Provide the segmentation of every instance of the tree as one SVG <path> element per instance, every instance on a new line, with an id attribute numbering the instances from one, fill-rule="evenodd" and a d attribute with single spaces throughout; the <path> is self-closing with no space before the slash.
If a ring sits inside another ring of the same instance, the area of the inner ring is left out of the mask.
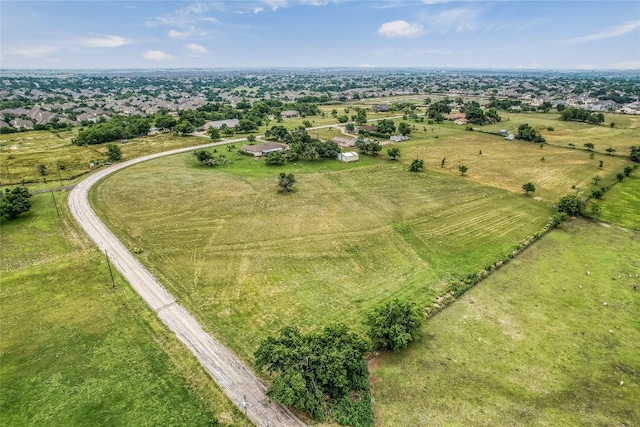
<path id="1" fill-rule="evenodd" d="M 460 165 L 459 164 L 458 169 L 462 176 L 464 176 L 467 171 L 468 171 L 468 167 L 465 165 Z"/>
<path id="2" fill-rule="evenodd" d="M 631 147 L 630 148 L 630 158 L 631 160 L 636 162 L 640 162 L 640 147 L 633 146 Z"/>
<path id="3" fill-rule="evenodd" d="M 522 187 L 525 192 L 525 195 L 528 195 L 531 191 L 531 193 L 535 192 L 536 188 L 534 184 L 530 182 L 528 182 L 524 184 L 523 183 Z"/>
<path id="4" fill-rule="evenodd" d="M 212 127 L 209 128 L 208 132 L 210 136 L 211 139 L 215 141 L 220 139 L 220 133 L 219 129 L 216 128 L 212 126 Z"/>
<path id="5" fill-rule="evenodd" d="M 292 191 L 292 187 L 293 185 L 296 181 L 294 176 L 293 173 L 285 174 L 287 173 L 281 172 L 279 176 L 278 182 L 279 192 L 288 192 Z"/>
<path id="6" fill-rule="evenodd" d="M 410 169 L 408 169 L 412 172 L 419 172 L 423 170 L 424 168 L 424 162 L 422 159 L 416 158 L 417 159 L 413 159 L 410 165 Z"/>
<path id="7" fill-rule="evenodd" d="M 630 176 L 631 172 L 633 171 L 633 167 L 631 166 L 625 166 L 624 170 L 624 174 L 626 177 Z"/>
<path id="8" fill-rule="evenodd" d="M 275 151 L 267 154 L 266 159 L 266 163 L 269 165 L 281 165 L 285 163 L 285 157 L 282 153 L 281 151 Z"/>
<path id="9" fill-rule="evenodd" d="M 106 155 L 107 157 L 107 161 L 112 162 L 116 162 L 121 160 L 122 158 L 122 154 L 121 150 L 119 146 L 115 144 L 111 144 L 107 145 L 107 151 Z"/>
<path id="10" fill-rule="evenodd" d="M 345 131 L 350 133 L 354 133 L 355 131 L 355 125 L 352 123 L 347 123 L 345 126 Z"/>
<path id="11" fill-rule="evenodd" d="M 617 173 L 616 177 L 618 182 L 624 181 L 623 180 L 625 176 L 623 173 Z"/>
<path id="12" fill-rule="evenodd" d="M 175 130 L 179 135 L 184 136 L 185 136 L 194 132 L 195 131 L 195 127 L 190 121 L 186 120 L 182 120 L 176 125 Z"/>
<path id="13" fill-rule="evenodd" d="M 616 152 L 616 149 L 612 147 L 610 147 L 605 150 L 608 154 L 608 155 L 612 155 L 612 153 Z"/>
<path id="14" fill-rule="evenodd" d="M 446 157 L 444 157 L 441 161 L 441 168 L 444 168 L 445 166 L 446 161 Z"/>
<path id="15" fill-rule="evenodd" d="M 43 164 L 38 164 L 36 168 L 38 172 L 41 176 L 45 176 L 47 172 L 47 169 L 45 165 Z"/>
<path id="16" fill-rule="evenodd" d="M 333 404 L 350 398 L 352 392 L 368 390 L 368 371 L 364 356 L 370 349 L 369 341 L 353 333 L 342 322 L 328 325 L 321 333 L 302 334 L 297 327 L 288 326 L 280 330 L 277 336 L 271 336 L 261 342 L 259 348 L 254 354 L 257 367 L 266 370 L 275 377 L 267 391 L 267 395 L 285 405 L 307 413 L 316 421 L 324 421 L 330 414 Z"/>
<path id="17" fill-rule="evenodd" d="M 177 121 L 174 117 L 167 114 L 163 115 L 160 115 L 156 117 L 155 124 L 156 127 L 162 130 L 171 130 L 177 125 Z"/>
<path id="18" fill-rule="evenodd" d="M 397 157 L 400 157 L 400 148 L 398 147 L 393 147 L 389 149 L 387 149 L 387 154 L 393 159 L 391 160 L 396 160 Z"/>
<path id="19" fill-rule="evenodd" d="M 29 211 L 31 207 L 31 203 L 29 199 L 31 195 L 26 187 L 15 187 L 11 189 L 6 188 L 3 194 L 0 190 L 0 216 L 8 220 L 16 219 L 21 214 Z"/>
<path id="20" fill-rule="evenodd" d="M 566 214 L 570 216 L 576 216 L 583 215 L 586 206 L 586 202 L 582 199 L 581 199 L 576 195 L 568 195 L 561 198 L 558 204 L 558 211 Z"/>
<path id="21" fill-rule="evenodd" d="M 518 126 L 518 130 L 515 137 L 518 139 L 531 142 L 538 143 L 545 142 L 545 140 L 536 129 L 525 123 Z"/>
<path id="22" fill-rule="evenodd" d="M 362 108 L 358 110 L 354 121 L 355 121 L 356 124 L 360 124 L 361 125 L 366 124 L 367 120 L 367 114 L 365 109 Z"/>
<path id="23" fill-rule="evenodd" d="M 252 144 L 256 142 L 256 136 L 252 134 L 250 134 L 249 136 L 248 134 L 247 141 L 251 144 Z"/>
<path id="24" fill-rule="evenodd" d="M 412 130 L 411 131 L 411 127 L 408 123 L 402 122 L 398 125 L 398 133 L 400 133 L 402 135 L 406 136 L 410 134 Z"/>
<path id="25" fill-rule="evenodd" d="M 395 122 L 394 124 L 393 120 L 387 119 L 383 119 L 378 121 L 376 127 L 376 131 L 378 134 L 389 135 L 394 133 L 396 129 Z"/>
<path id="26" fill-rule="evenodd" d="M 593 151 L 595 146 L 593 143 L 586 143 L 582 145 L 590 151 Z"/>
<path id="27" fill-rule="evenodd" d="M 368 335 L 371 340 L 373 348 L 380 351 L 389 350 L 398 351 L 399 349 L 406 348 L 409 343 L 419 337 L 419 330 L 423 323 L 424 317 L 422 310 L 413 303 L 395 298 L 394 300 L 381 304 L 368 313 L 365 323 L 368 327 Z"/>

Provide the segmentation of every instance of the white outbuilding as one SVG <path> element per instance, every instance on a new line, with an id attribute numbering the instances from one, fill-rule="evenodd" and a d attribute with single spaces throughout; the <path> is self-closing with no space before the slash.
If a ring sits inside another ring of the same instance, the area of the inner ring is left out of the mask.
<path id="1" fill-rule="evenodd" d="M 340 153 L 339 153 L 337 158 L 341 161 L 346 163 L 347 162 L 351 162 L 359 160 L 359 156 L 358 153 L 354 152 L 342 152 Z"/>

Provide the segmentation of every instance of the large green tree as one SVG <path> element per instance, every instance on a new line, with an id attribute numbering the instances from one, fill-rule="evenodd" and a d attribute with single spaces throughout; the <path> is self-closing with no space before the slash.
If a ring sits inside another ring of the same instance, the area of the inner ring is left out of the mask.
<path id="1" fill-rule="evenodd" d="M 396 299 L 382 304 L 373 309 L 367 316 L 366 323 L 368 327 L 368 335 L 372 342 L 373 348 L 377 350 L 390 350 L 397 351 L 407 346 L 412 341 L 419 337 L 419 330 L 422 325 L 424 319 L 424 315 L 422 311 L 416 304 L 396 298 Z"/>
<path id="2" fill-rule="evenodd" d="M 324 422 L 330 414 L 332 405 L 340 401 L 348 400 L 351 393 L 355 391 L 367 391 L 369 386 L 366 361 L 364 356 L 370 349 L 369 341 L 349 331 L 345 324 L 338 323 L 327 326 L 321 333 L 304 334 L 296 327 L 286 327 L 280 330 L 278 336 L 272 336 L 262 341 L 255 355 L 256 364 L 259 369 L 265 369 L 275 377 L 267 391 L 267 395 L 285 405 L 307 413 L 315 420 Z"/>
<path id="3" fill-rule="evenodd" d="M 116 162 L 121 160 L 122 158 L 122 154 L 121 150 L 119 146 L 115 144 L 111 144 L 107 145 L 107 151 L 106 155 L 107 157 L 107 161 L 112 162 Z"/>
<path id="4" fill-rule="evenodd" d="M 7 188 L 4 192 L 0 192 L 0 216 L 9 220 L 15 219 L 21 214 L 29 211 L 31 207 L 30 199 L 31 195 L 26 187 L 15 187 L 11 189 Z"/>

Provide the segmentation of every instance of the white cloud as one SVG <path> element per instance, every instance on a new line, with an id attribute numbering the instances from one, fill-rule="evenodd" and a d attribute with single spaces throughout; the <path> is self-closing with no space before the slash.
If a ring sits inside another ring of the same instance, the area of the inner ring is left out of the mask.
<path id="1" fill-rule="evenodd" d="M 640 69 L 640 60 L 630 60 L 628 61 L 624 61 L 612 64 L 612 68 L 619 69 L 636 69 L 634 70 Z"/>
<path id="2" fill-rule="evenodd" d="M 44 57 L 58 50 L 58 48 L 53 46 L 39 45 L 37 46 L 32 46 L 20 47 L 8 50 L 3 53 L 31 58 L 37 58 Z"/>
<path id="3" fill-rule="evenodd" d="M 204 54 L 208 52 L 206 48 L 200 45 L 194 43 L 190 43 L 185 45 L 185 47 L 189 50 L 194 53 L 200 54 Z"/>
<path id="4" fill-rule="evenodd" d="M 382 24 L 378 30 L 378 33 L 387 37 L 405 37 L 410 38 L 419 36 L 423 31 L 423 26 L 419 24 L 414 23 L 410 23 L 406 21 L 402 20 L 397 20 Z"/>
<path id="5" fill-rule="evenodd" d="M 450 9 L 433 16 L 428 16 L 426 20 L 429 30 L 433 31 L 446 32 L 452 31 L 461 32 L 475 29 L 477 26 L 477 19 L 478 11 L 474 9 L 463 7 L 465 8 L 460 8 Z"/>
<path id="6" fill-rule="evenodd" d="M 257 7 L 253 9 L 253 13 L 256 14 L 260 13 L 260 12 L 264 11 L 264 8 L 261 7 Z"/>
<path id="7" fill-rule="evenodd" d="M 448 3 L 452 1 L 453 0 L 422 0 L 423 3 L 429 5 L 440 4 L 444 3 Z"/>
<path id="8" fill-rule="evenodd" d="M 91 47 L 104 48 L 110 48 L 122 46 L 130 43 L 130 41 L 120 36 L 109 35 L 101 38 L 91 38 L 83 40 L 82 43 L 83 45 Z"/>
<path id="9" fill-rule="evenodd" d="M 156 17 L 146 23 L 149 26 L 154 26 L 162 25 L 171 26 L 179 28 L 186 28 L 202 22 L 211 22 L 215 23 L 219 22 L 217 18 L 207 15 L 209 10 L 218 8 L 220 5 L 217 3 L 203 3 L 197 2 L 177 10 L 171 13 Z"/>
<path id="10" fill-rule="evenodd" d="M 288 7 L 289 3 L 288 0 L 263 0 L 271 9 L 272 11 L 276 11 L 280 9 Z"/>
<path id="11" fill-rule="evenodd" d="M 175 58 L 173 56 L 162 51 L 156 50 L 147 50 L 147 51 L 142 54 L 142 55 L 145 59 L 162 61 L 163 60 L 170 60 Z"/>
<path id="12" fill-rule="evenodd" d="M 189 32 L 182 32 L 177 30 L 171 29 L 170 29 L 168 33 L 168 36 L 171 38 L 181 39 L 182 38 L 187 38 L 191 35 L 190 34 Z"/>
<path id="13" fill-rule="evenodd" d="M 571 44 L 576 43 L 582 43 L 618 37 L 624 35 L 633 31 L 640 28 L 640 20 L 623 23 L 610 29 L 589 35 L 565 40 L 564 44 L 565 43 Z"/>

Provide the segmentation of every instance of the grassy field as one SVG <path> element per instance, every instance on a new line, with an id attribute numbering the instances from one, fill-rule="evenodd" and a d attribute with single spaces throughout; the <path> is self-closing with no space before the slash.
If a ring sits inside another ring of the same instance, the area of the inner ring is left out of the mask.
<path id="1" fill-rule="evenodd" d="M 128 247 L 142 250 L 140 258 L 170 290 L 213 333 L 249 362 L 261 339 L 286 324 L 296 324 L 304 329 L 317 327 L 338 319 L 359 329 L 366 310 L 385 299 L 400 295 L 425 306 L 444 292 L 452 279 L 478 271 L 511 251 L 522 240 L 543 228 L 554 210 L 533 198 L 478 184 L 468 179 L 434 172 L 410 173 L 400 162 L 364 157 L 360 162 L 346 165 L 336 161 L 304 162 L 274 168 L 244 156 L 217 170 L 199 166 L 190 154 L 152 161 L 120 172 L 102 182 L 92 196 L 94 205 Z M 277 175 L 280 171 L 293 172 L 298 180 L 296 192 L 284 195 L 276 192 Z"/>
<path id="2" fill-rule="evenodd" d="M 461 299 L 427 322 L 423 329 L 423 337 L 403 352 L 384 355 L 376 360 L 372 371 L 378 424 L 382 426 L 484 426 L 507 425 L 530 426 L 625 426 L 640 425 L 640 286 L 638 256 L 640 252 L 640 234 L 626 229 L 584 221 L 573 221 L 551 232 L 516 259 L 470 291 Z"/>
<path id="3" fill-rule="evenodd" d="M 50 193 L 32 197 L 33 210 L 14 221 L 1 223 L 0 326 L 0 425 L 13 426 L 132 426 L 185 425 L 205 427 L 215 420 L 224 425 L 240 425 L 243 419 L 193 357 L 167 330 L 120 276 L 116 275 L 114 289 L 111 284 L 105 258 L 78 229 L 66 210 L 64 196 L 56 193 L 62 216 L 57 217 Z"/>
<path id="4" fill-rule="evenodd" d="M 602 216 L 599 218 L 604 221 L 620 225 L 631 229 L 640 230 L 640 170 L 636 169 L 631 175 L 615 185 L 608 191 L 598 203 L 601 207 Z"/>
<path id="5" fill-rule="evenodd" d="M 54 188 L 61 185 L 68 185 L 91 171 L 89 165 L 90 161 L 94 161 L 96 165 L 106 161 L 105 153 L 107 144 L 80 146 L 72 145 L 71 141 L 77 134 L 77 130 L 54 133 L 47 131 L 34 131 L 0 135 L 0 181 L 1 185 L 18 184 L 24 179 L 30 188 Z M 124 160 L 171 149 L 190 146 L 211 142 L 208 138 L 192 137 L 184 137 L 178 138 L 169 134 L 156 134 L 151 136 L 131 139 L 128 144 L 119 144 Z M 47 171 L 45 176 L 40 175 L 36 168 L 40 164 L 44 164 Z M 58 165 L 64 165 L 64 170 L 60 171 L 60 177 L 57 172 Z"/>

